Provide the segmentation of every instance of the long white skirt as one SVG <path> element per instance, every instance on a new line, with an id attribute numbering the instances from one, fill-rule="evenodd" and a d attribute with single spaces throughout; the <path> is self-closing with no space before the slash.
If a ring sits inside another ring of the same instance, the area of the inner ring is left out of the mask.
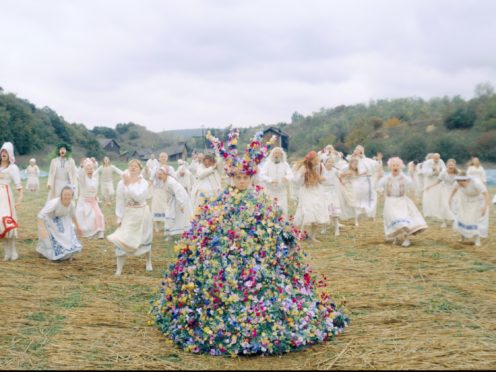
<path id="1" fill-rule="evenodd" d="M 482 195 L 475 197 L 469 197 L 462 194 L 459 197 L 458 209 L 456 212 L 455 220 L 453 224 L 453 229 L 462 235 L 466 238 L 471 238 L 478 236 L 485 238 L 488 236 L 488 230 L 489 208 L 487 208 L 485 214 L 481 218 L 480 214 L 481 210 L 484 205 L 484 200 Z"/>
<path id="2" fill-rule="evenodd" d="M 107 239 L 116 246 L 116 256 L 122 256 L 128 255 L 131 256 L 139 256 L 151 251 L 151 246 L 153 234 L 152 221 L 152 217 L 149 206 L 147 205 L 139 207 L 134 207 L 126 206 L 122 220 L 120 225 L 115 232 L 107 236 Z"/>
<path id="3" fill-rule="evenodd" d="M 384 228 L 386 239 L 392 239 L 397 236 L 405 233 L 409 235 L 417 233 L 427 228 L 427 224 L 417 208 L 410 198 L 405 196 L 401 197 L 386 197 L 385 200 L 383 214 L 384 224 Z"/>
<path id="4" fill-rule="evenodd" d="M 28 175 L 26 184 L 26 188 L 31 191 L 37 191 L 39 188 L 39 179 L 37 175 Z"/>
<path id="5" fill-rule="evenodd" d="M 326 188 L 325 195 L 325 200 L 327 203 L 328 212 L 330 217 L 340 217 L 341 215 L 341 205 L 339 197 L 337 188 L 335 186 L 330 188 Z"/>
<path id="6" fill-rule="evenodd" d="M 357 205 L 368 217 L 374 217 L 375 215 L 377 194 L 373 186 L 373 182 L 371 176 L 361 176 L 353 178 L 351 182 L 352 188 Z"/>
<path id="7" fill-rule="evenodd" d="M 52 218 L 49 217 L 44 220 L 44 230 L 42 227 L 39 232 L 39 238 L 36 250 L 39 253 L 49 260 L 66 260 L 82 250 L 82 246 L 78 240 L 73 226 L 71 217 L 69 215 L 61 217 L 57 216 Z"/>
<path id="8" fill-rule="evenodd" d="M 115 195 L 115 191 L 114 186 L 112 181 L 106 182 L 101 181 L 101 193 L 103 198 L 107 200 L 111 199 Z"/>
<path id="9" fill-rule="evenodd" d="M 328 204 L 324 201 L 325 197 L 325 192 L 324 188 L 321 184 L 317 184 L 315 187 L 309 187 L 301 186 L 298 198 L 298 203 L 295 215 L 295 223 L 297 227 L 313 224 L 329 224 L 330 222 L 328 208 Z"/>
<path id="10" fill-rule="evenodd" d="M 182 233 L 190 228 L 190 221 L 192 217 L 193 212 L 191 204 L 189 200 L 183 207 L 183 212 L 181 212 L 180 208 L 174 197 L 169 202 L 167 208 L 165 216 L 165 226 L 164 235 L 178 235 Z"/>
<path id="11" fill-rule="evenodd" d="M 442 198 L 442 187 L 440 183 L 426 191 L 425 189 L 437 181 L 437 179 L 433 177 L 424 177 L 424 190 L 422 200 L 423 213 L 424 217 L 432 217 L 442 219 L 443 213 L 441 212 Z"/>
<path id="12" fill-rule="evenodd" d="M 453 191 L 454 185 L 450 185 L 442 184 L 441 186 L 441 190 L 440 194 L 441 198 L 440 217 L 442 219 L 450 221 L 454 220 L 455 216 L 452 211 L 449 204 L 449 198 L 452 191 Z M 454 203 L 459 199 L 455 198 L 451 201 Z"/>
<path id="13" fill-rule="evenodd" d="M 350 182 L 345 185 L 339 183 L 338 186 L 337 193 L 341 210 L 340 219 L 348 219 L 355 218 L 355 213 L 360 214 L 364 213 L 363 209 L 358 207 L 358 204 L 355 197 L 354 192 L 352 188 Z"/>
<path id="14" fill-rule="evenodd" d="M 76 218 L 80 228 L 82 237 L 92 237 L 101 232 L 105 230 L 104 217 L 98 204 L 96 198 L 92 197 L 81 197 L 77 200 L 76 211 Z"/>
<path id="15" fill-rule="evenodd" d="M 158 221 L 163 222 L 166 218 L 166 214 L 168 199 L 168 195 L 165 189 L 159 188 L 153 188 L 151 207 L 153 221 Z"/>

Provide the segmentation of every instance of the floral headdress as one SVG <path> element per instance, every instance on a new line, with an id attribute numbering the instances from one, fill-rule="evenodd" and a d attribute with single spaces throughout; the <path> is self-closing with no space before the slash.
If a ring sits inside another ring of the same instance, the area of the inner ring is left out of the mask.
<path id="1" fill-rule="evenodd" d="M 218 154 L 224 160 L 224 168 L 227 175 L 231 177 L 236 173 L 242 173 L 251 176 L 255 175 L 257 172 L 257 165 L 267 156 L 268 148 L 273 145 L 277 137 L 273 135 L 266 145 L 262 145 L 261 140 L 263 136 L 263 131 L 257 132 L 249 144 L 248 144 L 242 157 L 238 156 L 238 151 L 237 146 L 239 135 L 239 129 L 235 129 L 230 131 L 227 142 L 227 146 L 225 146 L 224 142 L 213 136 L 209 131 L 206 136 Z"/>

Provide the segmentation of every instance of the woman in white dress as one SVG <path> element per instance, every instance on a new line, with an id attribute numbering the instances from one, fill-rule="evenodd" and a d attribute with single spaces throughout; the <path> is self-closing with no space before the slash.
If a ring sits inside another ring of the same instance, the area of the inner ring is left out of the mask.
<path id="1" fill-rule="evenodd" d="M 323 174 L 323 167 L 319 160 L 317 153 L 311 150 L 300 163 L 295 174 L 295 180 L 300 186 L 298 198 L 298 203 L 294 219 L 296 226 L 301 226 L 302 230 L 305 226 L 309 227 L 309 237 L 315 242 L 319 242 L 316 238 L 316 232 L 318 224 L 330 224 L 328 208 L 328 204 L 324 202 L 325 196 L 325 190 L 322 184 L 324 180 Z"/>
<path id="2" fill-rule="evenodd" d="M 348 166 L 342 171 L 339 177 L 342 187 L 340 187 L 340 203 L 342 212 L 341 217 L 345 219 L 355 218 L 355 226 L 359 226 L 358 218 L 361 214 L 365 214 L 365 208 L 360 204 L 356 194 L 361 185 L 359 178 L 360 178 L 359 170 L 358 169 L 359 159 L 355 157 L 351 157 L 349 160 Z"/>
<path id="3" fill-rule="evenodd" d="M 453 197 L 458 193 L 458 200 L 457 209 L 452 212 L 455 214 L 455 220 L 452 228 L 461 235 L 460 241 L 475 238 L 475 246 L 481 246 L 480 238 L 487 238 L 488 234 L 489 204 L 489 195 L 486 187 L 478 178 L 467 176 L 465 172 L 461 172 L 455 178 L 456 184 L 449 198 L 449 205 L 453 201 Z"/>
<path id="4" fill-rule="evenodd" d="M 72 185 L 67 185 L 62 188 L 60 196 L 54 199 L 49 200 L 38 214 L 38 232 L 39 238 L 36 251 L 46 258 L 52 261 L 72 260 L 74 254 L 81 252 L 82 246 L 77 237 L 81 232 L 76 218 L 75 209 L 73 203 L 74 190 Z M 73 223 L 77 227 L 74 229 Z"/>
<path id="5" fill-rule="evenodd" d="M 437 187 L 437 185 L 441 184 L 441 202 L 439 214 L 440 218 L 442 222 L 441 227 L 443 228 L 447 227 L 447 223 L 454 220 L 454 215 L 452 211 L 449 203 L 449 199 L 452 191 L 455 186 L 455 177 L 458 175 L 459 171 L 457 168 L 456 160 L 450 158 L 446 163 L 446 169 L 442 171 L 439 175 L 438 181 L 426 188 L 426 191 L 433 187 Z"/>
<path id="6" fill-rule="evenodd" d="M 257 172 L 264 188 L 264 190 L 277 204 L 283 210 L 283 216 L 287 219 L 288 211 L 288 191 L 289 185 L 293 178 L 293 173 L 287 161 L 286 155 L 284 151 L 281 147 L 275 147 L 270 152 L 259 172 Z"/>
<path id="7" fill-rule="evenodd" d="M 36 164 L 36 160 L 35 158 L 31 158 L 28 166 L 26 169 L 27 180 L 26 185 L 26 189 L 30 190 L 31 192 L 35 192 L 39 190 L 39 176 L 40 172 L 39 168 Z"/>
<path id="8" fill-rule="evenodd" d="M 420 179 L 421 173 L 419 165 L 417 161 L 413 160 L 408 163 L 407 167 L 407 171 L 410 178 L 412 179 L 415 198 L 415 199 L 418 203 L 420 201 L 422 197 L 423 185 Z"/>
<path id="9" fill-rule="evenodd" d="M 15 163 L 14 149 L 11 142 L 5 142 L 0 149 L 0 237 L 4 242 L 4 261 L 14 261 L 18 259 L 18 255 L 15 244 L 15 240 L 18 236 L 17 227 L 18 229 L 17 208 L 23 199 L 23 191 L 19 169 Z M 16 203 L 14 199 L 13 189 L 17 190 L 19 196 Z"/>
<path id="10" fill-rule="evenodd" d="M 338 170 L 333 166 L 333 157 L 328 157 L 324 163 L 323 175 L 324 179 L 322 183 L 324 187 L 325 191 L 325 200 L 328 205 L 328 211 L 331 222 L 335 227 L 335 236 L 340 236 L 340 227 L 339 218 L 341 214 L 341 207 L 340 205 L 338 184 L 340 183 L 339 178 Z"/>
<path id="11" fill-rule="evenodd" d="M 140 161 L 136 159 L 129 160 L 127 171 L 123 172 L 122 179 L 117 185 L 116 200 L 116 214 L 118 227 L 115 232 L 107 236 L 107 239 L 116 246 L 116 255 L 117 269 L 115 275 L 121 275 L 125 262 L 126 256 L 140 256 L 146 254 L 146 271 L 152 271 L 151 248 L 153 233 L 151 212 L 146 200 L 150 198 L 149 182 L 145 180 L 141 174 L 142 168 Z"/>
<path id="12" fill-rule="evenodd" d="M 195 178 L 189 169 L 187 162 L 179 158 L 178 163 L 178 167 L 176 171 L 176 179 L 184 188 L 187 191 L 188 195 L 191 195 L 192 188 L 195 182 Z"/>
<path id="13" fill-rule="evenodd" d="M 478 157 L 472 157 L 469 163 L 467 164 L 469 165 L 466 172 L 467 176 L 472 177 L 477 177 L 484 184 L 486 184 L 487 180 L 486 173 L 483 167 L 480 163 L 480 161 Z"/>
<path id="14" fill-rule="evenodd" d="M 410 236 L 418 233 L 426 229 L 427 225 L 424 219 L 413 202 L 407 195 L 408 190 L 413 191 L 413 182 L 411 178 L 403 173 L 404 164 L 402 160 L 396 156 L 388 160 L 388 166 L 391 173 L 380 180 L 377 186 L 379 192 L 384 192 L 385 199 L 383 212 L 384 228 L 386 240 L 391 241 L 395 244 L 402 240 L 402 246 L 407 247 L 411 245 Z"/>
<path id="15" fill-rule="evenodd" d="M 98 178 L 94 169 L 94 163 L 90 158 L 86 158 L 83 164 L 83 172 L 80 173 L 79 178 L 79 188 L 80 194 L 77 202 L 76 211 L 76 216 L 81 232 L 81 236 L 87 238 L 94 238 L 103 239 L 104 237 L 105 223 L 103 214 L 98 204 L 97 196 L 98 190 Z"/>
<path id="16" fill-rule="evenodd" d="M 441 186 L 438 182 L 440 173 L 446 168 L 445 164 L 438 153 L 431 154 L 431 158 L 422 163 L 423 183 L 424 187 L 422 205 L 424 217 L 431 217 L 439 219 L 442 219 L 441 208 Z"/>
<path id="17" fill-rule="evenodd" d="M 216 196 L 222 189 L 221 175 L 222 169 L 222 163 L 216 160 L 214 154 L 205 154 L 203 158 L 203 164 L 199 165 L 196 172 L 197 181 L 192 192 L 192 198 L 194 201 L 194 210 L 200 203 L 202 197 L 207 197 Z"/>
<path id="18" fill-rule="evenodd" d="M 181 234 L 190 227 L 190 220 L 192 216 L 192 206 L 190 198 L 183 186 L 175 179 L 167 174 L 167 168 L 159 168 L 156 175 L 157 182 L 161 183 L 166 194 L 164 199 L 167 200 L 165 211 L 164 235 L 167 239 L 169 236 Z"/>
<path id="19" fill-rule="evenodd" d="M 159 154 L 159 160 L 158 165 L 151 170 L 150 177 L 153 186 L 152 189 L 152 199 L 151 206 L 154 229 L 155 233 L 163 230 L 164 226 L 166 210 L 168 202 L 168 195 L 165 189 L 165 185 L 161 181 L 157 179 L 157 171 L 161 168 L 167 169 L 167 173 L 174 177 L 175 173 L 174 168 L 168 164 L 168 154 L 164 152 Z"/>
<path id="20" fill-rule="evenodd" d="M 107 206 L 111 205 L 115 192 L 113 180 L 113 174 L 115 173 L 121 176 L 123 171 L 111 164 L 111 162 L 108 156 L 103 157 L 103 165 L 99 166 L 96 172 L 99 178 L 101 193 L 104 202 Z"/>

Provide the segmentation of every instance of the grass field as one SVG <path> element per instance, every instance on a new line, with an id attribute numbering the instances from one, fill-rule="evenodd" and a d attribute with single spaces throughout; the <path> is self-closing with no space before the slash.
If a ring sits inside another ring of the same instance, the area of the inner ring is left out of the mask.
<path id="1" fill-rule="evenodd" d="M 21 258 L 15 262 L 0 262 L 1 285 L 0 290 L 0 369 L 9 369 L 316 369 L 495 369 L 496 363 L 496 208 L 491 205 L 490 238 L 482 240 L 482 247 L 477 248 L 472 244 L 461 244 L 450 229 L 441 229 L 438 222 L 428 220 L 429 230 L 413 238 L 412 247 L 404 248 L 384 243 L 380 203 L 377 221 L 363 220 L 359 229 L 347 223 L 338 239 L 329 233 L 320 235 L 322 242 L 316 246 L 303 241 L 308 261 L 315 271 L 325 274 L 329 279 L 329 287 L 337 300 L 346 299 L 352 322 L 343 335 L 328 343 L 282 356 L 229 358 L 193 355 L 183 352 L 170 343 L 156 328 L 148 325 L 148 301 L 152 291 L 159 288 L 162 271 L 174 258 L 172 244 L 155 234 L 153 246 L 154 272 L 146 273 L 144 257 L 128 258 L 122 277 L 114 277 L 115 258 L 113 249 L 107 240 L 82 240 L 84 251 L 71 262 L 51 262 L 39 257 L 35 250 L 37 240 L 36 217 L 46 198 L 46 188 L 44 179 L 41 192 L 37 194 L 27 192 L 19 211 L 20 230 L 17 246 Z M 107 234 L 115 230 L 115 222 L 112 208 L 104 207 Z"/>

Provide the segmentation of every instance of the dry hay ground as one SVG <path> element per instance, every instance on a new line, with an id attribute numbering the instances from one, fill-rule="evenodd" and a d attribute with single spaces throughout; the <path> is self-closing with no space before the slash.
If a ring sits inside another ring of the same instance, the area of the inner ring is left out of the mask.
<path id="1" fill-rule="evenodd" d="M 440 229 L 439 223 L 431 221 L 429 230 L 415 238 L 410 249 L 383 243 L 382 217 L 374 221 L 363 220 L 359 229 L 347 223 L 339 239 L 329 233 L 320 236 L 323 242 L 316 245 L 303 242 L 311 266 L 328 277 L 330 289 L 337 299 L 346 299 L 351 313 L 352 323 L 345 333 L 329 343 L 282 356 L 230 358 L 193 355 L 184 352 L 169 343 L 157 329 L 148 325 L 147 308 L 151 289 L 158 289 L 162 270 L 174 257 L 171 245 L 156 235 L 153 250 L 154 272 L 146 273 L 144 257 L 127 259 L 123 277 L 114 277 L 115 264 L 113 250 L 108 242 L 83 239 L 84 251 L 72 262 L 50 262 L 39 257 L 35 250 L 36 238 L 35 217 L 46 197 L 46 188 L 39 195 L 28 193 L 20 210 L 20 238 L 17 243 L 20 259 L 16 262 L 0 262 L 2 282 L 0 289 L 0 368 L 5 369 L 91 369 L 331 369 L 409 369 L 460 368 L 469 369 L 496 368 L 496 208 L 491 206 L 491 237 L 483 241 L 482 247 L 458 243 L 450 229 Z M 113 209 L 104 207 L 108 233 L 114 230 Z"/>

